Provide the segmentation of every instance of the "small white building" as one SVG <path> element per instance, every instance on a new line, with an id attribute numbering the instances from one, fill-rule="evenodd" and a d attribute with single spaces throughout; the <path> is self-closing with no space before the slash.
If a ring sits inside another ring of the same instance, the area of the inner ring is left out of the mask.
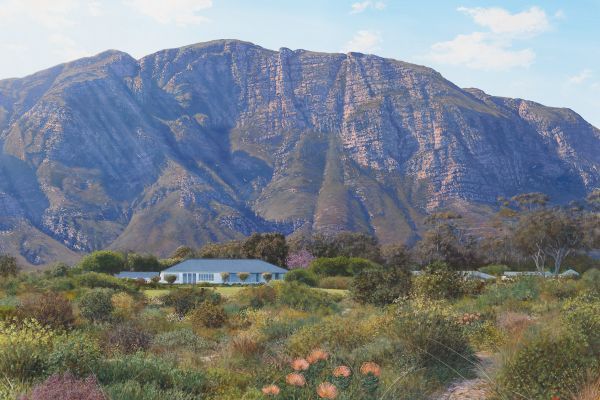
<path id="1" fill-rule="evenodd" d="M 119 272 L 121 273 L 115 275 L 115 277 L 123 279 L 129 279 L 136 280 L 143 279 L 146 283 L 150 282 L 153 278 L 160 275 L 160 272 L 133 272 L 125 271 L 123 272 Z"/>
<path id="2" fill-rule="evenodd" d="M 272 280 L 282 280 L 288 271 L 279 267 L 261 260 L 253 259 L 189 259 L 175 265 L 165 270 L 160 273 L 161 282 L 166 282 L 166 277 L 170 275 L 176 276 L 175 284 L 192 284 L 203 283 L 226 284 L 258 284 L 268 282 L 265 278 L 265 274 L 270 274 Z M 249 274 L 245 281 L 239 278 L 242 273 Z M 222 278 L 226 276 L 226 281 Z"/>

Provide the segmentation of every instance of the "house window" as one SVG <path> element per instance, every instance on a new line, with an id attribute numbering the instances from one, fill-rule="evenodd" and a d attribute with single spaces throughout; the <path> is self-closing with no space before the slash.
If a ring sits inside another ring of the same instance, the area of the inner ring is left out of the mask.
<path id="1" fill-rule="evenodd" d="M 211 282 L 214 281 L 214 274 L 212 273 L 200 273 L 198 277 L 198 280 L 201 281 L 207 281 Z"/>
<path id="2" fill-rule="evenodd" d="M 194 273 L 183 273 L 183 283 L 186 284 L 195 284 L 196 282 L 196 274 Z"/>

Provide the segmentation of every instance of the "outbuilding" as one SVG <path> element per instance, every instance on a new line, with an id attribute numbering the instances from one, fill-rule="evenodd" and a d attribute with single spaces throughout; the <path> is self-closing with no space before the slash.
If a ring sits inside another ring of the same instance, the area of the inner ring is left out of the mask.
<path id="1" fill-rule="evenodd" d="M 253 259 L 189 259 L 175 265 L 161 272 L 161 282 L 167 282 L 166 276 L 172 275 L 176 277 L 175 284 L 192 284 L 203 283 L 226 284 L 256 284 L 268 282 L 270 280 L 282 280 L 286 274 L 287 270 L 261 260 Z"/>

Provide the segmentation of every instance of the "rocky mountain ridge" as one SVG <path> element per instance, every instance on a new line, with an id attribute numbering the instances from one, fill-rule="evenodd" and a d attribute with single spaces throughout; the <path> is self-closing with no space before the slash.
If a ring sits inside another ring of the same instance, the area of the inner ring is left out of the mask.
<path id="1" fill-rule="evenodd" d="M 581 197 L 600 184 L 600 131 L 569 109 L 545 107 L 530 101 L 489 96 L 478 89 L 461 89 L 430 68 L 360 53 L 332 54 L 286 49 L 275 51 L 237 40 L 221 40 L 161 51 L 138 60 L 115 50 L 51 68 L 24 78 L 0 80 L 0 250 L 19 254 L 23 262 L 36 265 L 58 259 L 75 260 L 81 252 L 108 247 L 166 254 L 181 244 L 195 245 L 240 237 L 254 231 L 303 232 L 353 230 L 373 233 L 383 242 L 415 239 L 421 230 L 423 216 L 432 209 L 452 207 L 471 212 L 485 212 L 499 197 L 527 191 L 544 191 L 560 202 Z"/>

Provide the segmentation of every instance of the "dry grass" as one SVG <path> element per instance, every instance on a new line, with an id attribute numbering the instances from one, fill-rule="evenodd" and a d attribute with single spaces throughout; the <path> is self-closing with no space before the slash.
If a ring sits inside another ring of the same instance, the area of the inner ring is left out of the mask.
<path id="1" fill-rule="evenodd" d="M 528 327 L 532 325 L 534 321 L 533 321 L 532 317 L 527 314 L 518 312 L 508 311 L 498 316 L 497 322 L 499 327 L 508 333 L 512 336 L 520 337 Z"/>
<path id="2" fill-rule="evenodd" d="M 572 400 L 600 400 L 600 377 L 596 377 L 595 379 L 589 379 L 588 382 L 577 395 L 573 396 Z"/>

